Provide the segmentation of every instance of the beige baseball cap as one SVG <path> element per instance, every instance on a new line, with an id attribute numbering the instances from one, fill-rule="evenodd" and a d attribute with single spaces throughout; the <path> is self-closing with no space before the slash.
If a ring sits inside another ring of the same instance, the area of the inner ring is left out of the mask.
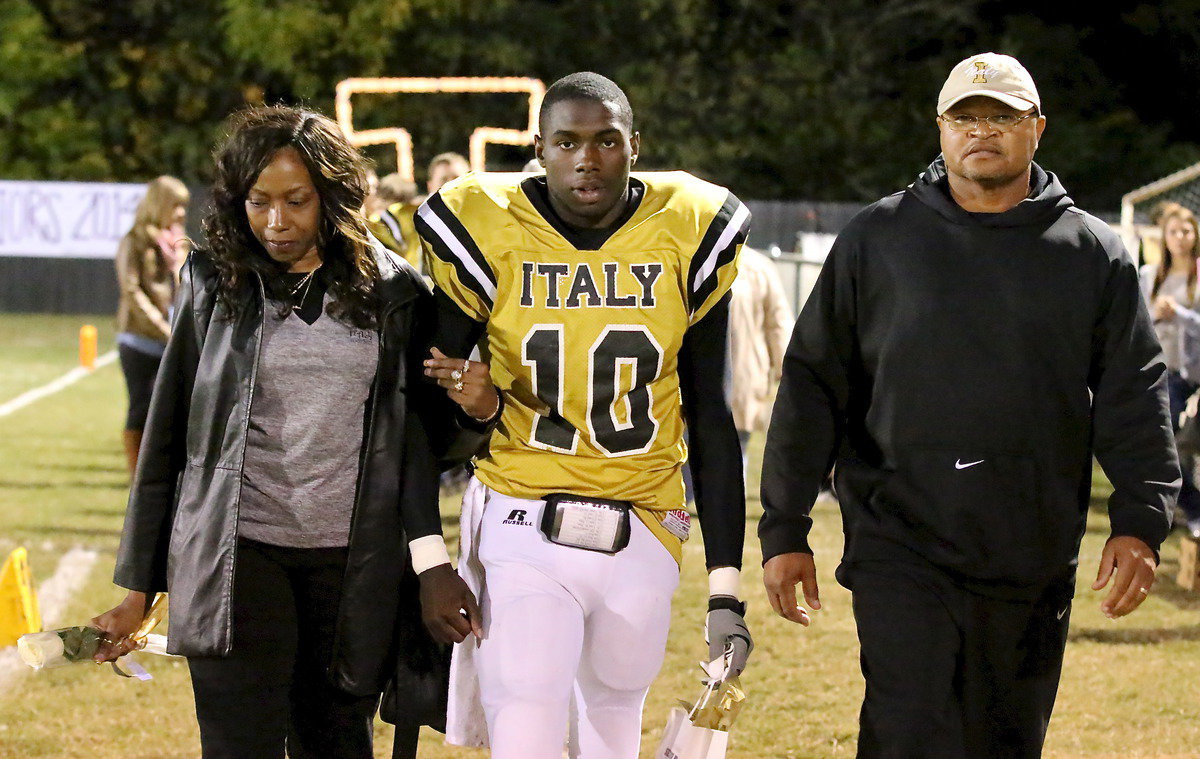
<path id="1" fill-rule="evenodd" d="M 1032 106 L 1041 112 L 1040 96 L 1029 72 L 1014 57 L 990 52 L 969 56 L 954 67 L 944 84 L 939 94 L 937 109 L 939 115 L 944 113 L 955 104 L 968 97 L 977 96 L 990 97 L 1014 108 L 1026 110 Z"/>

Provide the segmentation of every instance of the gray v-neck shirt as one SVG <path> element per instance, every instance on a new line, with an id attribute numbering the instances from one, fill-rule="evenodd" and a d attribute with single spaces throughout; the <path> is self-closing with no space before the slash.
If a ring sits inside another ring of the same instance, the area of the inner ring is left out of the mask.
<path id="1" fill-rule="evenodd" d="M 348 544 L 363 439 L 366 405 L 378 364 L 378 333 L 346 325 L 324 313 L 310 326 L 291 311 L 284 319 L 278 318 L 276 305 L 268 301 L 247 438 L 239 516 L 239 536 L 273 545 L 304 548 L 340 547 Z"/>

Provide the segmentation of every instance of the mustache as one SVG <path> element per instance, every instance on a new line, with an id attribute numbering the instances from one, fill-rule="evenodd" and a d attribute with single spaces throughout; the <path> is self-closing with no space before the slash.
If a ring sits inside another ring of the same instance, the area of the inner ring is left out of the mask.
<path id="1" fill-rule="evenodd" d="M 992 142 L 977 142 L 969 145 L 962 153 L 963 158 L 975 153 L 986 151 L 1004 155 L 1005 151 L 998 145 Z"/>

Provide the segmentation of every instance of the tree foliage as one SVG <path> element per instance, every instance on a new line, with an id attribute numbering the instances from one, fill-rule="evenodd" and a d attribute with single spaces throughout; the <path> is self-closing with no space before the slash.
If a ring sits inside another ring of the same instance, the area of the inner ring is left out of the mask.
<path id="1" fill-rule="evenodd" d="M 643 135 L 644 167 L 687 169 L 733 187 L 742 197 L 868 201 L 905 185 L 938 153 L 933 103 L 948 68 L 968 53 L 992 49 L 1018 55 L 1038 79 L 1051 123 L 1038 160 L 1059 173 L 1078 200 L 1111 210 L 1123 192 L 1200 158 L 1194 121 L 1182 129 L 1168 109 L 1138 109 L 1139 94 L 1112 62 L 1114 40 L 1162 40 L 1155 59 L 1177 60 L 1182 76 L 1196 77 L 1197 32 L 1178 20 L 1195 17 L 1200 0 L 1131 3 L 1122 14 L 1084 28 L 1065 10 L 1056 16 L 1029 2 L 904 0 L 505 0 L 0 0 L 0 165 L 6 178 L 143 180 L 167 172 L 198 183 L 209 175 L 210 151 L 225 115 L 248 102 L 304 102 L 331 113 L 335 84 L 350 75 L 537 76 L 548 83 L 571 70 L 592 69 L 607 74 L 627 88 Z M 415 134 L 418 165 L 438 151 L 464 149 L 474 126 L 523 126 L 523 99 L 509 95 L 358 96 L 355 126 L 404 125 Z M 516 168 L 530 151 L 498 149 L 494 153 L 498 168 Z M 390 169 L 387 151 L 370 149 L 385 171 Z"/>

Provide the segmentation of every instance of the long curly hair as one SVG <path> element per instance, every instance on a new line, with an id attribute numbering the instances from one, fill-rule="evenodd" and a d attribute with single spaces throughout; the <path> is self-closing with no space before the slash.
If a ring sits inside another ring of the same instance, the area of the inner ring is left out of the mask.
<path id="1" fill-rule="evenodd" d="M 270 257 L 251 230 L 244 203 L 259 175 L 281 149 L 293 147 L 302 158 L 320 198 L 320 223 L 317 242 L 323 257 L 323 275 L 331 295 L 330 316 L 361 328 L 373 328 L 377 325 L 379 300 L 374 286 L 380 275 L 361 208 L 367 192 L 366 163 L 335 122 L 312 110 L 283 106 L 258 106 L 235 112 L 228 121 L 227 136 L 214 152 L 216 170 L 211 205 L 203 220 L 206 243 L 218 272 L 217 300 L 232 318 L 250 306 L 245 290 L 256 272 L 268 285 L 287 268 Z M 271 291 L 283 301 L 280 312 L 285 314 L 292 305 L 287 287 Z"/>

